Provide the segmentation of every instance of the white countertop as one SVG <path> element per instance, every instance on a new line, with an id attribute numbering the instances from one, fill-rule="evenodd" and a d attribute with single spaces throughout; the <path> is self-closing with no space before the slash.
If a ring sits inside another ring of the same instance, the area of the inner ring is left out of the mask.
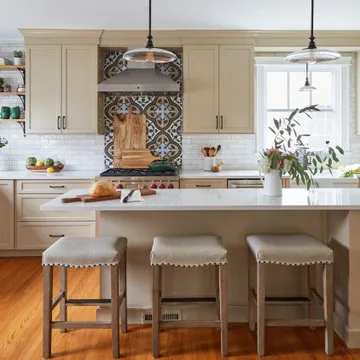
<path id="1" fill-rule="evenodd" d="M 61 180 L 76 180 L 89 179 L 94 180 L 94 178 L 100 174 L 103 170 L 95 171 L 96 170 L 88 171 L 69 171 L 63 170 L 59 172 L 50 173 L 36 172 L 34 173 L 27 170 L 21 171 L 0 171 L 0 180 Z"/>
<path id="2" fill-rule="evenodd" d="M 264 196 L 263 189 L 186 189 L 158 190 L 156 195 L 144 197 L 144 202 L 122 204 L 119 200 L 104 201 L 89 203 L 82 203 L 78 202 L 65 204 L 61 204 L 61 197 L 74 197 L 75 195 L 87 193 L 87 189 L 79 189 L 70 191 L 46 203 L 40 207 L 41 210 L 64 211 L 73 210 L 86 211 L 90 210 L 103 211 L 205 211 L 232 210 L 353 210 L 360 210 L 360 189 L 326 188 L 322 189 L 313 189 L 308 192 L 304 189 L 283 189 L 283 197 L 272 197 Z"/>

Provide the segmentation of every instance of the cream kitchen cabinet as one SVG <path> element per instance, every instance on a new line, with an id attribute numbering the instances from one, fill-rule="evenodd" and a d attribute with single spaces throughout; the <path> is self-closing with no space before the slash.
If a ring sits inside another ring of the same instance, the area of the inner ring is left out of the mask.
<path id="1" fill-rule="evenodd" d="M 254 133 L 254 53 L 252 45 L 184 45 L 184 133 Z"/>
<path id="2" fill-rule="evenodd" d="M 27 111 L 26 126 L 27 133 L 42 134 L 62 134 L 97 133 L 97 110 L 98 96 L 97 92 L 98 72 L 98 53 L 96 45 L 27 45 L 26 50 L 26 107 Z"/>
<path id="3" fill-rule="evenodd" d="M 44 249 L 62 236 L 95 236 L 96 228 L 96 213 L 91 211 L 77 212 L 68 211 L 64 212 L 50 212 L 40 211 L 40 206 L 52 199 L 72 189 L 82 189 L 90 187 L 92 181 L 82 180 L 69 180 L 65 181 L 57 180 L 18 180 L 16 183 L 16 225 L 15 248 L 21 250 L 40 249 Z"/>
<path id="4" fill-rule="evenodd" d="M 0 214 L 1 212 L 0 221 L 0 250 L 14 249 L 14 182 L 11 180 L 0 180 Z"/>

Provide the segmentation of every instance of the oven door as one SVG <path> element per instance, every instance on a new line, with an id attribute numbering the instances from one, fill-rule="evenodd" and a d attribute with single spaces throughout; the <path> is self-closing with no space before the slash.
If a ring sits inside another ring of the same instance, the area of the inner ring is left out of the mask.
<path id="1" fill-rule="evenodd" d="M 232 179 L 228 179 L 227 182 L 227 187 L 231 189 L 244 188 L 262 188 L 263 186 L 262 182 L 260 177 L 256 177 L 248 178 L 244 177 L 242 178 Z"/>

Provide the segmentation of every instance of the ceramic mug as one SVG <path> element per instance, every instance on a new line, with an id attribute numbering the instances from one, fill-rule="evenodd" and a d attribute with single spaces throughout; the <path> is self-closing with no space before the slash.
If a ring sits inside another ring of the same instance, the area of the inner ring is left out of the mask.
<path id="1" fill-rule="evenodd" d="M 14 106 L 16 107 L 11 108 L 10 115 L 11 119 L 19 119 L 20 117 L 20 107 L 18 106 Z"/>
<path id="2" fill-rule="evenodd" d="M 7 106 L 2 106 L 1 108 L 1 112 L 0 114 L 2 119 L 9 119 L 10 117 L 10 108 Z"/>

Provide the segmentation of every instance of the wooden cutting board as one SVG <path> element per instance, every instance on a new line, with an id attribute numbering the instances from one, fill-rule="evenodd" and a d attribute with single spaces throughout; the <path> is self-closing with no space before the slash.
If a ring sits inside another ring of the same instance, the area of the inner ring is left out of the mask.
<path id="1" fill-rule="evenodd" d="M 135 149 L 133 150 L 123 150 L 122 153 L 122 167 L 125 168 L 148 168 L 152 161 L 156 160 L 160 160 L 162 158 L 154 156 L 149 149 Z"/>
<path id="2" fill-rule="evenodd" d="M 129 114 L 114 115 L 114 167 L 122 167 L 122 153 L 124 149 L 130 150 L 137 149 L 142 149 L 146 148 L 146 115 L 134 114 L 132 112 L 132 107 L 129 107 Z"/>

